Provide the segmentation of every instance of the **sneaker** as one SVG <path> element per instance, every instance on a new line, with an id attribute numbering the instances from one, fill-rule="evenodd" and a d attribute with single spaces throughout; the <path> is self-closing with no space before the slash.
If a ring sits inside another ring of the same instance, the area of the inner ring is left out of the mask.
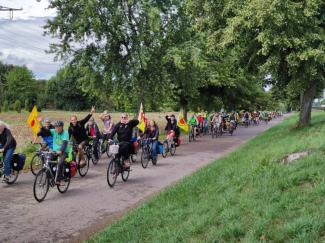
<path id="1" fill-rule="evenodd" d="M 80 163 L 80 168 L 81 168 L 85 167 L 87 163 L 86 162 L 85 160 L 81 160 Z"/>
<path id="2" fill-rule="evenodd" d="M 124 168 L 130 168 L 131 165 L 129 161 L 124 161 Z"/>
<path id="3" fill-rule="evenodd" d="M 9 182 L 9 177 L 7 176 L 3 176 L 2 178 L 2 182 L 5 183 Z"/>

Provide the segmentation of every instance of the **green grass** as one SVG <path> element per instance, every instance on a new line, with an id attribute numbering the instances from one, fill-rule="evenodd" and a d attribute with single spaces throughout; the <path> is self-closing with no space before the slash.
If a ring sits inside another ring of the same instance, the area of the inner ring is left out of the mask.
<path id="1" fill-rule="evenodd" d="M 312 127 L 297 129 L 294 126 L 298 116 L 292 117 L 275 127 L 258 136 L 228 156 L 218 160 L 181 181 L 174 186 L 168 188 L 136 209 L 125 215 L 122 219 L 91 238 L 88 242 L 325 242 L 325 114 L 321 112 L 314 112 L 312 120 Z M 286 166 L 280 162 L 285 155 L 292 152 L 308 150 L 312 151 L 311 155 Z"/>

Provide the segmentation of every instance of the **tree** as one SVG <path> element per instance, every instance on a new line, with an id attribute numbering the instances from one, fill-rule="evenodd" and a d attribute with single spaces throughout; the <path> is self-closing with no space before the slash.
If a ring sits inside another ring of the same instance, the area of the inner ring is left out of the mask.
<path id="1" fill-rule="evenodd" d="M 15 101 L 18 100 L 22 103 L 24 103 L 27 99 L 30 101 L 36 98 L 37 96 L 36 81 L 34 80 L 32 72 L 26 67 L 24 67 L 14 66 L 5 76 L 5 78 L 6 82 L 4 86 L 4 99 L 10 103 L 8 104 L 14 104 Z"/>
<path id="2" fill-rule="evenodd" d="M 250 74 L 262 77 L 270 76 L 267 82 L 275 86 L 284 87 L 293 97 L 298 93 L 300 100 L 300 110 L 299 125 L 303 126 L 310 123 L 312 102 L 319 88 L 323 88 L 324 83 L 325 41 L 325 2 L 320 0 L 301 1 L 289 0 L 266 0 L 234 1 L 217 1 L 208 5 L 209 0 L 196 3 L 190 0 L 188 6 L 193 16 L 197 17 L 197 23 L 203 29 L 208 27 L 211 35 L 210 46 L 216 46 L 219 51 L 235 50 L 240 62 Z"/>
<path id="3" fill-rule="evenodd" d="M 21 113 L 21 101 L 20 100 L 16 100 L 13 106 L 13 109 L 19 113 Z"/>
<path id="4" fill-rule="evenodd" d="M 47 90 L 47 98 L 49 102 L 53 103 L 56 109 L 71 110 L 81 110 L 88 109 L 92 105 L 93 105 L 92 101 L 88 95 L 83 91 L 78 83 L 78 79 L 80 78 L 80 73 L 76 70 L 70 66 L 66 66 L 58 71 L 56 75 L 49 80 Z M 100 100 L 97 101 L 100 102 Z"/>
<path id="5" fill-rule="evenodd" d="M 5 91 L 4 86 L 6 82 L 6 81 L 5 77 L 8 72 L 15 66 L 11 65 L 4 64 L 0 62 L 0 107 L 3 103 L 4 99 L 4 95 Z"/>
<path id="6" fill-rule="evenodd" d="M 86 68 L 87 73 L 97 77 L 82 83 L 83 89 L 107 97 L 112 95 L 118 100 L 118 104 L 125 104 L 120 96 L 129 101 L 139 103 L 153 103 L 157 102 L 152 98 L 152 90 L 157 91 L 156 95 L 164 94 L 165 89 L 161 69 L 161 60 L 167 47 L 164 42 L 166 38 L 166 31 L 170 18 L 174 15 L 173 8 L 173 1 L 123 0 L 119 1 L 105 0 L 94 1 L 82 0 L 73 0 L 69 1 L 53 0 L 48 8 L 57 8 L 57 16 L 50 20 L 45 27 L 47 34 L 59 37 L 61 43 L 51 45 L 51 51 L 57 54 L 57 58 L 67 57 L 72 59 L 72 63 L 80 68 Z"/>

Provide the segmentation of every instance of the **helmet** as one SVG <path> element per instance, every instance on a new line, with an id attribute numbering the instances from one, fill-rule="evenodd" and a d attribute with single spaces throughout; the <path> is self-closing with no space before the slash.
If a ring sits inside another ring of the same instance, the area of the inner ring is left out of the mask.
<path id="1" fill-rule="evenodd" d="M 59 120 L 54 123 L 54 127 L 63 127 L 64 126 L 64 122 Z"/>

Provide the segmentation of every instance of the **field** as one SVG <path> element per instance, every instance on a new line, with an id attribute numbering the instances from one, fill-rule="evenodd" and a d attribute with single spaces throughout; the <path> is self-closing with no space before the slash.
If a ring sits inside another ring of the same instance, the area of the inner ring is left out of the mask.
<path id="1" fill-rule="evenodd" d="M 313 112 L 312 126 L 298 129 L 294 126 L 298 116 L 291 117 L 281 124 L 258 136 L 228 156 L 218 160 L 177 184 L 165 190 L 138 208 L 133 210 L 116 223 L 94 236 L 89 242 L 325 242 L 325 138 L 325 114 L 321 112 Z M 282 163 L 282 159 L 288 154 L 307 150 L 311 152 L 309 156 L 287 164 Z"/>
<path id="2" fill-rule="evenodd" d="M 27 156 L 27 165 L 28 165 L 30 158 L 36 149 L 36 146 L 32 146 L 29 142 L 33 140 L 33 135 L 31 130 L 28 126 L 26 122 L 29 115 L 29 112 L 22 111 L 22 113 L 12 112 L 0 113 L 0 120 L 1 120 L 9 124 L 14 136 L 17 141 L 18 145 L 17 151 L 24 152 Z M 65 123 L 65 128 L 67 129 L 69 125 L 70 116 L 76 114 L 79 120 L 86 116 L 89 112 L 77 112 L 57 111 L 53 111 L 49 110 L 40 112 L 39 115 L 44 118 L 48 118 L 52 121 L 59 120 L 63 120 Z M 164 113 L 146 113 L 147 117 L 156 121 L 160 128 L 162 134 L 166 123 L 165 116 L 167 114 L 173 114 L 177 115 L 177 113 L 169 112 Z M 114 122 L 118 122 L 120 119 L 121 113 L 110 113 Z M 103 125 L 99 118 L 100 113 L 95 113 L 94 116 L 97 123 L 101 129 Z M 130 114 L 129 117 L 131 118 L 134 116 Z M 38 141 L 42 141 L 40 137 Z"/>

